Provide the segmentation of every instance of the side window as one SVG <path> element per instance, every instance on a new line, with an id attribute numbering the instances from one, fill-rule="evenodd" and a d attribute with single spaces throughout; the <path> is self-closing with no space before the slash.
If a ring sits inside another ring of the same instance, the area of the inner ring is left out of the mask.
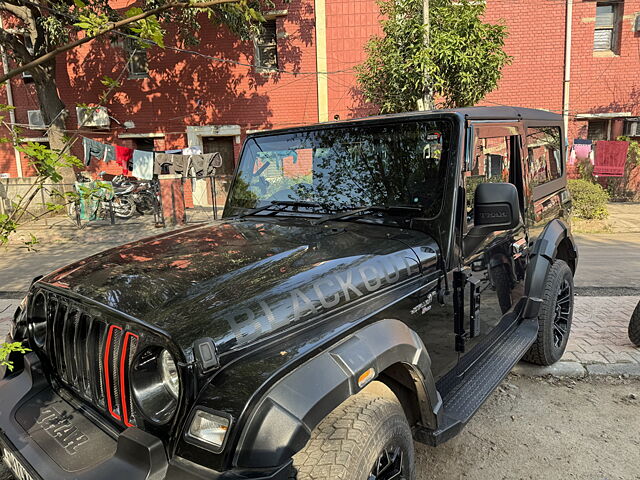
<path id="1" fill-rule="evenodd" d="M 527 129 L 527 140 L 530 183 L 531 188 L 541 185 L 561 177 L 563 172 L 562 167 L 562 144 L 560 128 L 556 127 L 533 127 Z"/>
<path id="2" fill-rule="evenodd" d="M 467 223 L 473 225 L 473 211 L 475 190 L 480 183 L 510 182 L 510 176 L 513 150 L 512 146 L 518 137 L 512 136 L 486 137 L 476 136 L 472 155 L 467 160 L 464 176 L 467 210 Z"/>
<path id="3" fill-rule="evenodd" d="M 271 19 L 265 21 L 262 25 L 262 30 L 258 36 L 254 39 L 256 55 L 256 65 L 261 68 L 274 69 L 278 69 L 277 38 L 277 28 L 275 19 Z"/>

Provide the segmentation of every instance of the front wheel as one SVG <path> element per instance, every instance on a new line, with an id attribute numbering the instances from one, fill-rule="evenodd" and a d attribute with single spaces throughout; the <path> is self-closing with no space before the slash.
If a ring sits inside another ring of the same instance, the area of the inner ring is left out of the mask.
<path id="1" fill-rule="evenodd" d="M 550 365 L 560 360 L 565 350 L 570 332 L 572 321 L 574 299 L 573 294 L 573 274 L 567 263 L 561 260 L 556 260 L 551 267 L 546 277 L 543 297 L 538 318 L 539 324 L 539 331 L 536 341 L 522 359 L 532 363 L 545 366 Z"/>
<path id="2" fill-rule="evenodd" d="M 349 398 L 333 411 L 314 429 L 306 446 L 293 457 L 293 463 L 290 479 L 303 480 L 414 480 L 414 450 L 411 430 L 399 401 L 391 391 L 381 383 L 374 382 L 358 394 Z"/>

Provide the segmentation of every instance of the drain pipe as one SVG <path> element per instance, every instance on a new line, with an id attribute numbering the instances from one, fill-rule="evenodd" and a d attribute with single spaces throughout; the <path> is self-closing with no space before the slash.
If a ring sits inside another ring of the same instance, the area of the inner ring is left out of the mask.
<path id="1" fill-rule="evenodd" d="M 18 177 L 23 177 L 21 158 L 20 153 L 14 141 L 13 143 L 16 166 Z M 11 84 L 11 79 L 6 81 L 7 102 L 9 107 L 14 107 L 13 94 Z M 9 72 L 9 68 L 7 55 L 4 46 L 0 45 L 0 54 L 2 58 L 3 70 L 5 74 Z M 9 108 L 9 118 L 12 126 L 16 123 L 15 112 L 13 108 Z M 4 26 L 2 17 L 0 14 L 0 29 L 4 30 Z"/>
<path id="2" fill-rule="evenodd" d="M 565 130 L 565 134 L 568 139 L 569 131 L 568 133 L 569 119 L 570 95 L 571 54 L 572 46 L 572 29 L 573 7 L 573 0 L 566 0 L 565 38 L 564 78 L 563 87 L 563 118 Z"/>

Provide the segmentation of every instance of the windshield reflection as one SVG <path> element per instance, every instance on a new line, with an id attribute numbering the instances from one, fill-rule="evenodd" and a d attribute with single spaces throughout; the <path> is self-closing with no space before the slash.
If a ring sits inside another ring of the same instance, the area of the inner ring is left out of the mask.
<path id="1" fill-rule="evenodd" d="M 326 211 L 341 211 L 369 206 L 407 206 L 421 208 L 423 216 L 435 217 L 441 208 L 445 174 L 449 158 L 452 124 L 448 120 L 406 122 L 395 124 L 363 126 L 331 127 L 316 130 L 280 134 L 249 139 L 244 149 L 236 179 L 227 205 L 231 215 L 246 213 L 251 208 L 264 213 L 279 203 L 286 203 L 288 208 L 278 207 L 278 212 L 294 211 L 303 212 L 314 203 Z"/>

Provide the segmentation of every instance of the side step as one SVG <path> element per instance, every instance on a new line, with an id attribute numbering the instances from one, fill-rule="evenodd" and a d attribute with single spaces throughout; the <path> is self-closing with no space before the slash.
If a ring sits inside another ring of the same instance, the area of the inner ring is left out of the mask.
<path id="1" fill-rule="evenodd" d="M 458 365 L 438 381 L 436 386 L 443 400 L 442 412 L 439 418 L 440 424 L 436 430 L 420 429 L 414 432 L 418 441 L 435 446 L 448 440 L 459 432 L 536 340 L 538 329 L 538 319 L 525 319 L 520 323 L 512 324 L 502 331 L 498 328 L 480 347 L 480 356 L 474 356 L 472 351 L 462 358 Z"/>

